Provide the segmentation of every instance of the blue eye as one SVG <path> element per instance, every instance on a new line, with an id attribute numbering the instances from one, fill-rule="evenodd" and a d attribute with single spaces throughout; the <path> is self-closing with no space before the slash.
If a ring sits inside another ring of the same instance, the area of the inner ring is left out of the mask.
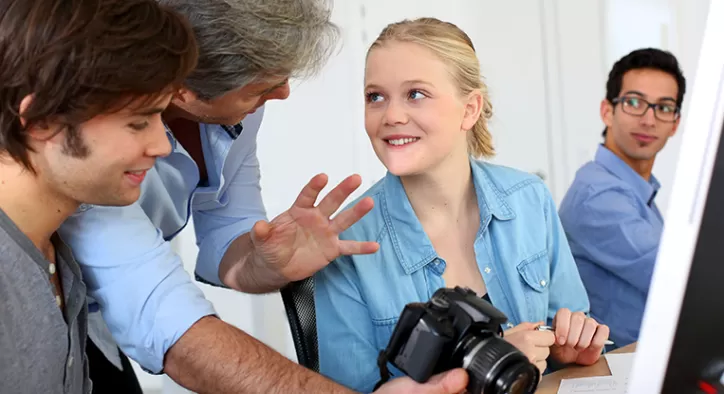
<path id="1" fill-rule="evenodd" d="M 421 91 L 417 90 L 411 90 L 409 93 L 409 98 L 415 100 L 421 99 L 427 97 Z"/>
<path id="2" fill-rule="evenodd" d="M 371 103 L 375 102 L 379 102 L 382 98 L 382 94 L 381 96 L 379 93 L 374 92 L 370 92 L 365 95 L 366 99 L 366 101 Z"/>

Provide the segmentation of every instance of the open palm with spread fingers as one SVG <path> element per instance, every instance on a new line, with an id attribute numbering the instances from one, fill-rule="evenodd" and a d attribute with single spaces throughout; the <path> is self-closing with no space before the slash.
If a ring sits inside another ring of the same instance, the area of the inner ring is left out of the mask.
<path id="1" fill-rule="evenodd" d="M 364 198 L 352 207 L 341 212 L 333 218 L 330 217 L 361 184 L 361 176 L 353 175 L 345 179 L 323 198 L 316 207 L 315 203 L 323 188 L 327 185 L 328 177 L 321 173 L 313 178 L 303 189 L 290 209 L 279 215 L 270 222 L 261 221 L 256 223 L 251 232 L 251 237 L 257 257 L 273 270 L 289 281 L 300 280 L 310 276 L 327 265 L 333 260 L 341 255 L 368 254 L 376 252 L 380 246 L 375 242 L 363 242 L 339 239 L 339 234 L 355 223 L 373 208 L 372 198 Z"/>

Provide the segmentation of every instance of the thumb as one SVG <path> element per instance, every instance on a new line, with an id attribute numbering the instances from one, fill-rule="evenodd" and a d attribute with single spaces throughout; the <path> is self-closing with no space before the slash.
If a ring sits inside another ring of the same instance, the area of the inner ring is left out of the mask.
<path id="1" fill-rule="evenodd" d="M 468 383 L 468 375 L 466 371 L 460 367 L 456 369 L 441 373 L 432 377 L 425 385 L 425 394 L 455 394 L 464 392 Z"/>
<path id="2" fill-rule="evenodd" d="M 546 325 L 544 321 L 540 321 L 534 323 L 530 322 L 522 323 L 527 325 L 526 326 L 526 327 L 531 330 L 533 330 L 540 326 Z"/>
<path id="3" fill-rule="evenodd" d="M 265 221 L 261 220 L 255 223 L 252 229 L 251 234 L 252 241 L 254 244 L 263 243 L 268 240 L 271 234 L 271 227 L 269 223 Z"/>

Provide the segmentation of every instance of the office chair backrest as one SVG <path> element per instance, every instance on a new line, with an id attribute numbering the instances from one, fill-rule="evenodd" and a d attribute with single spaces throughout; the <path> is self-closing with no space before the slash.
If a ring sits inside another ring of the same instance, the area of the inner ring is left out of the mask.
<path id="1" fill-rule="evenodd" d="M 314 297 L 314 281 L 312 277 L 300 281 L 291 283 L 281 290 L 281 294 L 290 326 L 299 364 L 304 366 L 316 372 L 320 371 L 319 370 L 318 347 L 316 325 L 316 317 Z"/>

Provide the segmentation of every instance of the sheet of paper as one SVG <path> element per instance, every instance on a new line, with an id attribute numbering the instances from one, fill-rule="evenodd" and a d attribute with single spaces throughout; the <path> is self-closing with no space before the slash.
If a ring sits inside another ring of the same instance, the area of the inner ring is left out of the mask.
<path id="1" fill-rule="evenodd" d="M 627 379 L 632 369 L 633 365 L 634 357 L 635 353 L 626 353 L 622 354 L 606 354 L 605 357 L 612 375 L 612 376 Z"/>
<path id="2" fill-rule="evenodd" d="M 604 376 L 602 377 L 595 377 L 571 379 L 566 379 L 562 380 L 557 394 L 627 394 L 626 385 L 627 387 L 627 379 L 622 379 L 612 376 Z"/>

